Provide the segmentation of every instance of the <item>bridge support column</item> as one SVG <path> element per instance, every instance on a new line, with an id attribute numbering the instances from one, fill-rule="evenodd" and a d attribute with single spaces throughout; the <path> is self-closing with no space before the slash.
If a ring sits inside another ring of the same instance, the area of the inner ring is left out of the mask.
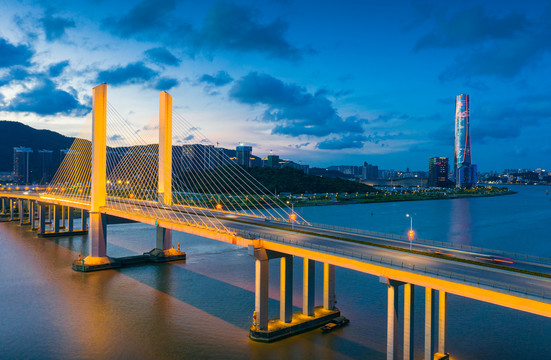
<path id="1" fill-rule="evenodd" d="M 404 286 L 404 316 L 403 325 L 404 329 L 403 338 L 404 343 L 403 348 L 403 360 L 414 360 L 414 291 L 415 289 L 413 284 L 407 283 Z"/>
<path id="2" fill-rule="evenodd" d="M 0 200 L 1 202 L 2 210 L 2 214 L 5 214 L 6 211 L 5 206 L 6 208 L 5 198 L 1 198 Z"/>
<path id="3" fill-rule="evenodd" d="M 46 205 L 42 204 L 38 204 L 39 210 L 39 225 L 38 234 L 40 235 L 44 235 L 46 230 L 45 228 L 46 226 Z"/>
<path id="4" fill-rule="evenodd" d="M 335 266 L 324 262 L 324 276 L 323 299 L 323 307 L 328 310 L 333 310 L 335 307 Z"/>
<path id="5" fill-rule="evenodd" d="M 67 207 L 67 223 L 68 231 L 71 232 L 73 231 L 74 225 L 74 209 L 70 207 Z"/>
<path id="6" fill-rule="evenodd" d="M 269 269 L 269 260 L 255 259 L 255 310 L 257 318 L 257 330 L 268 330 L 268 315 Z"/>
<path id="7" fill-rule="evenodd" d="M 433 360 L 434 356 L 435 334 L 435 290 L 430 288 L 426 288 L 425 291 L 425 339 L 424 360 Z"/>
<path id="8" fill-rule="evenodd" d="M 66 217 L 66 208 L 68 207 L 63 206 L 59 207 L 61 208 L 60 221 L 61 219 L 60 227 L 61 229 L 65 229 L 66 227 L 65 221 Z"/>
<path id="9" fill-rule="evenodd" d="M 447 355 L 446 348 L 446 343 L 447 321 L 447 293 L 440 290 L 439 293 L 439 313 L 438 320 L 439 324 L 438 325 L 438 350 L 437 357 L 441 358 Z"/>
<path id="10" fill-rule="evenodd" d="M 88 211 L 83 209 L 81 211 L 81 230 L 86 231 L 88 230 Z"/>
<path id="11" fill-rule="evenodd" d="M 9 199 L 10 211 L 10 221 L 13 221 L 14 219 L 14 202 L 13 204 L 14 200 L 13 199 Z"/>
<path id="12" fill-rule="evenodd" d="M 36 201 L 30 201 L 30 218 L 31 230 L 37 230 L 36 221 L 37 203 Z"/>
<path id="13" fill-rule="evenodd" d="M 291 323 L 293 314 L 292 310 L 293 302 L 293 256 L 288 255 L 281 258 L 280 275 L 280 320 L 286 323 Z"/>
<path id="14" fill-rule="evenodd" d="M 315 261 L 310 259 L 304 258 L 303 263 L 303 314 L 309 316 L 314 316 L 315 289 Z"/>
<path id="15" fill-rule="evenodd" d="M 386 284 L 388 288 L 387 292 L 388 296 L 387 313 L 387 360 L 397 360 L 398 358 L 397 348 L 398 342 L 398 323 L 399 319 L 398 315 L 399 307 L 399 286 L 403 285 L 404 283 L 383 277 L 380 277 L 380 282 Z"/>
<path id="16" fill-rule="evenodd" d="M 55 234 L 59 233 L 60 227 L 60 220 L 61 210 L 59 205 L 54 205 L 53 210 L 53 230 Z"/>
<path id="17" fill-rule="evenodd" d="M 19 221 L 19 224 L 22 225 L 24 224 L 24 201 L 23 199 L 19 199 L 18 202 Z"/>
<path id="18" fill-rule="evenodd" d="M 172 248 L 172 230 L 170 229 L 163 228 L 157 225 L 156 230 L 156 249 L 161 250 L 167 250 Z"/>
<path id="19" fill-rule="evenodd" d="M 106 257 L 106 248 L 107 230 L 106 215 L 98 212 L 90 212 L 90 234 L 89 243 L 90 241 L 89 250 L 89 257 Z"/>

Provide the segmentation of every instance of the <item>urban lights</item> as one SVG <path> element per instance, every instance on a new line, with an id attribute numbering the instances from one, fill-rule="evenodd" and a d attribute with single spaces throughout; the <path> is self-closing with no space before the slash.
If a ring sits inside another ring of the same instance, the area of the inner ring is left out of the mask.
<path id="1" fill-rule="evenodd" d="M 412 250 L 412 242 L 415 235 L 415 233 L 412 226 L 413 216 L 409 214 L 405 214 L 407 215 L 405 216 L 410 218 L 410 229 L 408 232 L 408 239 L 410 242 L 410 250 Z"/>

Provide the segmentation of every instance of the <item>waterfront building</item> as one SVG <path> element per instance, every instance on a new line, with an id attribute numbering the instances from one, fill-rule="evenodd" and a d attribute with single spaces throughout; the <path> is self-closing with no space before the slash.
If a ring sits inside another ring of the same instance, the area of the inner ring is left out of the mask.
<path id="1" fill-rule="evenodd" d="M 240 144 L 240 145 L 236 147 L 236 152 L 237 164 L 247 167 L 251 167 L 251 160 L 252 146 L 246 146 L 242 144 Z"/>
<path id="2" fill-rule="evenodd" d="M 454 175 L 457 188 L 466 187 L 470 187 L 476 183 L 476 167 L 472 169 L 470 129 L 470 96 L 466 94 L 461 94 L 456 96 L 455 123 L 454 167 Z M 473 179 L 473 170 L 475 174 Z"/>
<path id="3" fill-rule="evenodd" d="M 30 154 L 34 152 L 31 148 L 21 147 L 14 147 L 13 150 L 14 151 L 13 156 L 13 172 L 15 180 L 19 182 L 23 182 L 28 184 L 30 179 Z"/>
<path id="4" fill-rule="evenodd" d="M 429 160 L 429 164 L 428 187 L 446 187 L 448 184 L 448 177 L 449 167 L 448 158 L 444 157 L 430 157 Z"/>

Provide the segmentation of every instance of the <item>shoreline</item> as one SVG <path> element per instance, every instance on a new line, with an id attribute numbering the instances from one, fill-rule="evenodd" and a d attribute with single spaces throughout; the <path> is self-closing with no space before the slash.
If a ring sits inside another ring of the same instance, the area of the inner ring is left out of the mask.
<path id="1" fill-rule="evenodd" d="M 345 200 L 333 201 L 319 201 L 321 202 L 307 200 L 303 202 L 295 202 L 294 207 L 326 206 L 335 205 L 347 205 L 362 204 L 383 203 L 392 202 L 415 201 L 438 200 L 445 200 L 465 198 L 492 197 L 517 194 L 519 192 L 509 190 L 496 193 L 476 194 L 452 194 L 444 196 L 421 196 L 401 195 L 389 196 L 389 200 L 383 197 L 377 198 L 369 198 Z"/>

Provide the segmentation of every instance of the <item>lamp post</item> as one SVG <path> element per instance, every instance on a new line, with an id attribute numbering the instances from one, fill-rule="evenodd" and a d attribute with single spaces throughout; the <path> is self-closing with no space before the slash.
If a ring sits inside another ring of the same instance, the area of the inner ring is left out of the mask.
<path id="1" fill-rule="evenodd" d="M 410 250 L 412 250 L 412 241 L 414 236 L 414 232 L 412 226 L 412 224 L 413 216 L 409 214 L 405 214 L 407 215 L 405 216 L 410 218 L 410 231 L 408 232 L 408 236 L 410 243 Z"/>

